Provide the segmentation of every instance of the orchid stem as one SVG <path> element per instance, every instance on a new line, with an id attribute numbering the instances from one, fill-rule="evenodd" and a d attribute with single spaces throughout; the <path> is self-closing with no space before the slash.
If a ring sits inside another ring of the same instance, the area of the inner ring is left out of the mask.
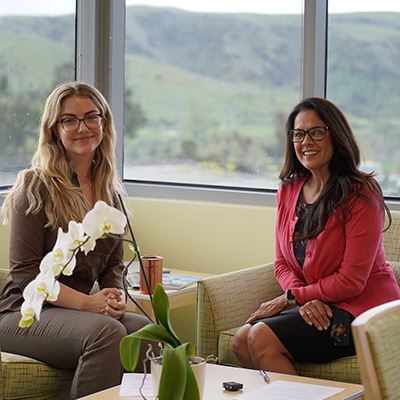
<path id="1" fill-rule="evenodd" d="M 118 197 L 123 211 L 127 219 L 127 224 L 131 235 L 132 241 L 130 241 L 133 245 L 135 252 L 135 257 L 137 253 L 139 264 L 140 264 L 140 268 L 145 279 L 146 286 L 149 294 L 150 300 L 157 325 L 159 322 L 155 311 L 154 306 L 152 299 L 151 289 L 148 280 L 142 261 L 136 241 L 133 231 L 124 203 L 120 194 L 118 194 Z M 126 276 L 128 268 L 129 267 L 125 267 L 125 273 L 124 275 Z M 125 239 L 124 239 L 122 240 L 129 241 Z"/>

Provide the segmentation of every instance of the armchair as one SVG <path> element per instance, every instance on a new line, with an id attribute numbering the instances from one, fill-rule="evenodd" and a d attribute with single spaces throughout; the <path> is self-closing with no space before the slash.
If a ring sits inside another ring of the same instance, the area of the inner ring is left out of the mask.
<path id="1" fill-rule="evenodd" d="M 356 318 L 352 324 L 352 328 L 356 350 L 360 366 L 362 380 L 365 390 L 365 400 L 397 399 L 399 397 L 400 383 L 398 378 L 400 374 L 400 299 L 392 302 L 381 305 L 365 312 Z"/>
<path id="2" fill-rule="evenodd" d="M 74 370 L 54 368 L 47 364 L 31 358 L 6 352 L 1 352 L 1 361 L 0 366 L 1 370 L 0 377 L 0 400 L 22 399 L 37 400 L 66 400 L 70 398 L 70 390 L 74 373 Z M 0 269 L 0 291 L 2 291 L 10 269 Z"/>
<path id="3" fill-rule="evenodd" d="M 66 400 L 70 399 L 70 390 L 75 370 L 73 369 L 63 369 L 55 368 L 43 362 L 27 357 L 1 351 L 0 374 L 0 400 L 9 400 L 13 399 L 26 400 Z M 10 269 L 0 269 L 0 291 L 3 289 Z M 91 292 L 92 294 L 99 290 L 96 282 Z"/>
<path id="4" fill-rule="evenodd" d="M 240 366 L 231 349 L 233 336 L 237 330 L 254 311 L 258 308 L 260 304 L 282 294 L 283 290 L 275 279 L 273 262 L 263 265 L 223 274 L 201 280 L 197 286 L 196 335 L 197 352 L 199 356 L 206 357 L 211 354 L 217 355 L 219 364 L 234 366 Z M 357 356 L 351 356 L 323 364 L 300 363 L 294 362 L 293 364 L 299 375 L 323 379 L 333 380 L 361 384 L 361 376 Z M 384 245 L 387 259 L 394 270 L 397 281 L 400 285 L 400 212 L 392 211 L 393 222 L 390 229 L 384 233 Z"/>

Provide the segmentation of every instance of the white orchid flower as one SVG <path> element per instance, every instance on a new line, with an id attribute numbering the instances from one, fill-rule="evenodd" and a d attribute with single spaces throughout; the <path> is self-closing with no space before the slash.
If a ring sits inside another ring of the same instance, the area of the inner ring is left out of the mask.
<path id="1" fill-rule="evenodd" d="M 56 281 L 54 275 L 50 269 L 45 272 L 40 272 L 35 279 L 28 284 L 25 289 L 23 295 L 26 300 L 33 296 L 41 296 L 42 301 L 47 300 L 51 301 L 55 301 L 57 298 L 60 290 L 60 286 L 58 281 Z"/>
<path id="2" fill-rule="evenodd" d="M 54 277 L 60 274 L 63 267 L 63 265 L 57 262 L 57 261 L 54 256 L 53 252 L 49 252 L 42 260 L 40 264 L 39 268 L 41 272 L 45 273 L 48 271 L 52 271 Z"/>
<path id="3" fill-rule="evenodd" d="M 85 238 L 85 243 L 83 247 L 82 245 L 82 250 L 84 250 L 85 254 L 86 255 L 95 248 L 96 244 L 96 240 L 93 239 L 89 236 L 87 236 L 86 240 Z"/>
<path id="4" fill-rule="evenodd" d="M 85 234 L 85 232 L 82 224 L 74 221 L 70 221 L 69 225 L 68 232 L 72 240 L 74 250 L 79 247 L 81 251 L 84 251 L 86 255 L 96 247 L 96 241 L 89 236 Z"/>
<path id="5" fill-rule="evenodd" d="M 126 217 L 121 211 L 109 206 L 104 201 L 98 201 L 95 205 L 93 209 L 88 212 L 83 220 L 82 224 L 85 232 L 94 240 L 96 240 L 107 233 L 118 234 L 123 234 L 127 222 Z"/>
<path id="6" fill-rule="evenodd" d="M 72 220 L 69 222 L 68 229 L 68 233 L 70 237 L 71 241 L 72 249 L 81 248 L 81 250 L 83 250 L 82 246 L 85 241 L 87 238 L 84 231 L 82 224 Z"/>
<path id="7" fill-rule="evenodd" d="M 42 260 L 39 267 L 41 272 L 45 273 L 51 270 L 54 277 L 58 276 L 61 272 L 65 275 L 71 276 L 76 265 L 76 259 L 74 253 L 71 253 L 69 260 L 59 256 L 60 252 L 56 253 L 53 251 L 47 254 Z"/>
<path id="8" fill-rule="evenodd" d="M 18 325 L 23 328 L 31 326 L 34 320 L 35 315 L 39 321 L 43 302 L 42 295 L 37 295 L 34 293 L 29 294 L 31 295 L 26 295 L 24 290 L 24 297 L 26 296 L 25 300 L 21 307 L 21 311 L 22 317 Z"/>
<path id="9" fill-rule="evenodd" d="M 52 251 L 47 254 L 42 260 L 39 267 L 40 272 L 36 278 L 27 285 L 23 293 L 24 301 L 21 307 L 21 311 L 22 317 L 18 325 L 23 328 L 32 325 L 35 316 L 39 320 L 43 302 L 57 300 L 60 290 L 60 284 L 57 279 L 61 272 L 65 275 L 72 275 L 74 269 L 76 264 L 76 254 L 78 249 L 84 250 L 86 254 L 95 248 L 97 239 L 107 233 L 114 234 L 123 234 L 127 222 L 125 214 L 114 208 L 109 206 L 104 201 L 98 201 L 92 210 L 88 212 L 81 224 L 71 220 L 68 227 L 68 233 L 64 233 L 62 229 L 59 228 L 56 242 Z"/>
<path id="10" fill-rule="evenodd" d="M 69 260 L 73 254 L 74 247 L 73 240 L 70 234 L 65 232 L 59 227 L 57 239 L 52 251 L 55 259 L 57 263 L 65 265 Z"/>

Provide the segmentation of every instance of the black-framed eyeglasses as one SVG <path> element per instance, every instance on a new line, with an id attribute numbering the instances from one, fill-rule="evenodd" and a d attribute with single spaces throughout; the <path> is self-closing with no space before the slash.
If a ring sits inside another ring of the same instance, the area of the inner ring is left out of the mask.
<path id="1" fill-rule="evenodd" d="M 300 129 L 296 129 L 290 130 L 286 133 L 290 136 L 289 137 L 292 142 L 297 143 L 302 142 L 304 139 L 306 134 L 308 134 L 312 140 L 316 141 L 320 141 L 324 139 L 325 138 L 327 129 L 330 129 L 327 127 L 322 127 L 318 126 L 312 128 L 307 131 L 302 130 Z"/>
<path id="2" fill-rule="evenodd" d="M 65 132 L 77 131 L 82 120 L 88 129 L 95 129 L 100 127 L 102 119 L 102 116 L 99 114 L 90 114 L 85 117 L 80 119 L 76 117 L 70 116 L 72 117 L 66 117 L 56 122 L 60 123 Z"/>

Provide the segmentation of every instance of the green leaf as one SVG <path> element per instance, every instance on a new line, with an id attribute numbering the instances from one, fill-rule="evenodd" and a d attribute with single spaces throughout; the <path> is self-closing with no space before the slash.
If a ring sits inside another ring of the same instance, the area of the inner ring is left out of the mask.
<path id="1" fill-rule="evenodd" d="M 185 392 L 183 398 L 183 400 L 200 400 L 200 395 L 198 387 L 197 381 L 192 368 L 190 364 L 189 363 L 189 367 L 187 369 L 187 374 Z"/>
<path id="2" fill-rule="evenodd" d="M 165 328 L 176 340 L 179 346 L 181 343 L 179 339 L 172 327 L 170 321 L 170 306 L 169 299 L 164 289 L 161 284 L 157 284 L 154 290 L 153 299 L 153 303 L 155 314 L 160 322 Z"/>
<path id="3" fill-rule="evenodd" d="M 154 324 L 148 324 L 139 330 L 128 335 L 122 340 L 124 340 L 131 337 L 141 339 L 151 340 L 164 343 L 172 347 L 176 347 L 180 345 L 180 342 L 176 340 L 176 338 L 169 333 L 163 326 Z"/>
<path id="4" fill-rule="evenodd" d="M 195 349 L 193 345 L 190 343 L 188 342 L 183 344 L 183 345 L 185 348 L 185 349 L 187 356 L 195 356 Z"/>
<path id="5" fill-rule="evenodd" d="M 120 347 L 120 355 L 121 361 L 126 371 L 130 372 L 134 371 L 137 365 L 139 357 L 140 349 L 141 339 L 135 338 L 130 338 L 125 341 L 126 337 L 121 340 Z"/>
<path id="6" fill-rule="evenodd" d="M 190 368 L 188 360 L 186 356 L 186 351 L 184 346 L 179 346 L 175 348 L 166 348 L 163 350 L 162 363 L 162 371 L 159 386 L 159 400 L 182 400 L 186 389 L 187 373 L 187 369 Z"/>
<path id="7" fill-rule="evenodd" d="M 136 367 L 138 361 L 141 339 L 150 340 L 163 343 L 176 348 L 179 344 L 174 337 L 169 334 L 163 326 L 152 324 L 148 324 L 139 330 L 128 335 L 121 340 L 120 347 L 120 357 L 125 369 L 132 372 Z"/>

